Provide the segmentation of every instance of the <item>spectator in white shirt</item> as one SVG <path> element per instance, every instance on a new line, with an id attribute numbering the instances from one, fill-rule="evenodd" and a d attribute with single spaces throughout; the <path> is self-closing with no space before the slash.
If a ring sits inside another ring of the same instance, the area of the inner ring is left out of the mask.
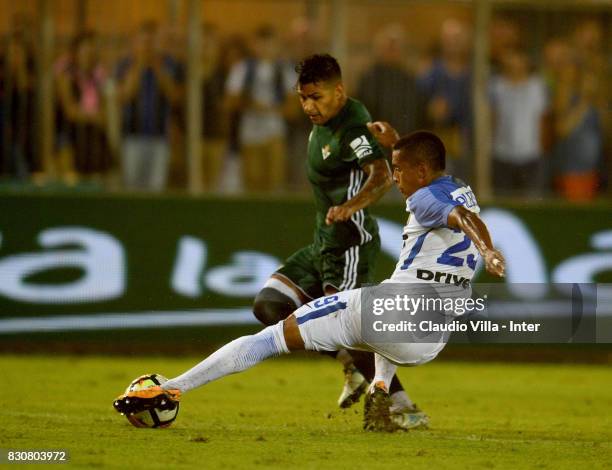
<path id="1" fill-rule="evenodd" d="M 230 109 L 238 109 L 242 111 L 239 136 L 243 185 L 247 191 L 282 190 L 286 179 L 286 153 L 285 149 L 286 127 L 283 113 L 286 108 L 287 98 L 295 83 L 295 73 L 290 64 L 279 59 L 280 46 L 276 32 L 271 27 L 265 26 L 256 31 L 254 46 L 254 56 L 235 64 L 230 71 L 226 86 Z"/>
<path id="2" fill-rule="evenodd" d="M 493 129 L 493 161 L 495 192 L 500 195 L 519 194 L 532 195 L 539 192 L 542 185 L 542 160 L 541 127 L 547 108 L 547 91 L 543 80 L 530 72 L 529 60 L 525 52 L 518 50 L 508 50 L 503 54 L 501 62 L 501 75 L 493 78 L 490 88 L 494 124 Z"/>

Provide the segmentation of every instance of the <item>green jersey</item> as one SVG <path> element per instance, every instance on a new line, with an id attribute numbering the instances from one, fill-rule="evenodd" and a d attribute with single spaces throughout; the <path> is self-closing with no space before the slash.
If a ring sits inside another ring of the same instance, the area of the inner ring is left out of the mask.
<path id="1" fill-rule="evenodd" d="M 337 115 L 322 126 L 315 125 L 309 137 L 308 152 L 308 177 L 314 191 L 317 213 L 316 217 L 315 244 L 327 249 L 343 249 L 350 246 L 362 245 L 378 237 L 378 226 L 367 209 L 360 210 L 351 217 L 350 221 L 334 223 L 330 225 L 325 225 L 325 216 L 330 207 L 340 205 L 355 196 L 368 178 L 362 167 L 376 159 L 386 157 L 365 124 L 371 120 L 371 116 L 363 104 L 349 97 L 347 102 Z"/>

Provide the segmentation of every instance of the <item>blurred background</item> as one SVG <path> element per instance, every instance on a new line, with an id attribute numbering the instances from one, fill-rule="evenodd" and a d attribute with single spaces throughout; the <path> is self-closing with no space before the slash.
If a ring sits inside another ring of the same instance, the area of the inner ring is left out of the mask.
<path id="1" fill-rule="evenodd" d="M 311 0 L 0 0 L 0 333 L 13 337 L 3 348 L 15 351 L 29 333 L 48 332 L 59 345 L 72 333 L 83 343 L 84 334 L 67 331 L 155 326 L 248 324 L 254 321 L 247 308 L 254 295 L 282 259 L 311 240 L 314 214 L 305 172 L 306 144 L 311 125 L 303 116 L 294 89 L 294 65 L 307 54 L 328 51 L 339 59 L 349 94 L 365 103 L 374 119 L 388 120 L 402 133 L 427 127 L 443 137 L 449 153 L 449 172 L 470 182 L 480 200 L 484 217 L 510 261 L 508 282 L 532 282 L 547 286 L 554 282 L 612 282 L 612 153 L 611 130 L 612 2 L 605 0 L 477 0 L 471 1 Z M 391 272 L 398 250 L 397 235 L 404 221 L 399 194 L 394 189 L 375 210 L 381 224 L 384 254 L 379 263 L 379 281 Z M 254 83 L 254 69 L 264 63 L 270 71 L 268 81 Z M 612 303 L 612 288 L 604 286 L 606 305 Z M 208 339 L 221 340 L 222 332 L 212 329 Z M 88 337 L 104 349 L 106 338 Z M 157 312 L 157 316 L 137 317 L 141 312 Z"/>
<path id="2" fill-rule="evenodd" d="M 339 58 L 350 95 L 364 102 L 374 118 L 391 121 L 402 133 L 421 128 L 434 129 L 444 137 L 451 156 L 451 172 L 475 184 L 481 199 L 509 197 L 589 201 L 610 196 L 610 69 L 612 54 L 612 4 L 608 1 L 473 1 L 453 2 L 338 0 L 110 0 L 103 2 L 87 0 L 0 0 L 0 124 L 0 174 L 3 186 L 83 188 L 104 191 L 188 191 L 192 193 L 307 192 L 304 159 L 309 124 L 301 114 L 293 88 L 293 65 L 309 53 L 327 51 Z M 269 148 L 279 176 L 270 181 L 248 165 L 248 154 L 261 145 Z M 256 90 L 244 72 L 244 65 L 273 64 L 276 75 Z M 253 115 L 259 115 L 264 133 L 254 131 Z"/>

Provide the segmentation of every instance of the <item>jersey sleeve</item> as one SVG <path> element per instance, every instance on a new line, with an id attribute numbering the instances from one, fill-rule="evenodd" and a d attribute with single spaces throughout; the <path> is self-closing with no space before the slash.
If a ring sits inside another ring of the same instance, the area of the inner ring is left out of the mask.
<path id="1" fill-rule="evenodd" d="M 461 205 L 461 203 L 452 199 L 448 194 L 436 188 L 426 187 L 417 191 L 409 198 L 408 205 L 408 209 L 420 225 L 427 228 L 447 227 L 448 216 L 454 207 Z"/>
<path id="2" fill-rule="evenodd" d="M 354 160 L 361 166 L 368 164 L 377 159 L 382 158 L 386 158 L 383 152 L 375 139 L 365 125 L 348 129 L 342 139 L 342 160 L 349 162 Z"/>

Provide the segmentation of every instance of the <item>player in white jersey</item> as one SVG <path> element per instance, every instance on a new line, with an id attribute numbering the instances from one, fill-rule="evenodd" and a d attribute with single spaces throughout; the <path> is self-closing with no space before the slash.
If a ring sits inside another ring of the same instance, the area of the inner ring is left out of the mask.
<path id="1" fill-rule="evenodd" d="M 392 161 L 394 181 L 407 200 L 408 220 L 403 233 L 404 240 L 399 260 L 393 275 L 384 282 L 404 284 L 407 292 L 416 292 L 414 286 L 430 284 L 443 296 L 468 296 L 478 253 L 482 256 L 487 270 L 494 275 L 503 276 L 505 268 L 503 256 L 493 247 L 487 228 L 478 215 L 479 209 L 473 191 L 462 182 L 444 173 L 445 163 L 445 149 L 440 139 L 430 132 L 418 131 L 400 139 L 388 123 L 375 123 L 375 135 L 381 144 L 393 147 Z M 302 306 L 285 320 L 266 328 L 254 335 L 241 337 L 227 344 L 190 370 L 158 387 L 127 393 L 117 398 L 113 404 L 120 413 L 133 413 L 152 407 L 174 407 L 183 393 L 227 375 L 245 370 L 266 359 L 296 350 L 335 351 L 344 348 L 375 352 L 376 373 L 366 398 L 364 427 L 370 430 L 391 431 L 399 428 L 389 411 L 388 387 L 398 365 L 418 365 L 432 360 L 446 346 L 447 334 L 432 342 L 371 342 L 362 333 L 362 289 L 354 289 L 318 299 Z"/>

